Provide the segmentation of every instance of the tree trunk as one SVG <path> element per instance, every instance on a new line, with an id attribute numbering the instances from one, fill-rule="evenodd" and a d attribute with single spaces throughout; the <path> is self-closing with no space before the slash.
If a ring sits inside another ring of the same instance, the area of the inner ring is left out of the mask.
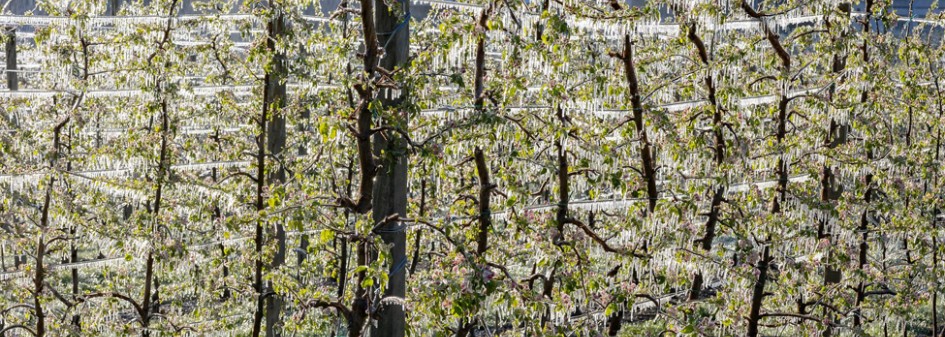
<path id="1" fill-rule="evenodd" d="M 166 101 L 161 101 L 161 140 L 159 158 L 155 189 L 154 206 L 152 210 L 153 221 L 157 221 L 159 216 L 162 204 L 162 199 L 163 185 L 170 165 L 168 156 L 169 148 L 169 122 L 168 109 Z M 149 326 L 151 317 L 157 310 L 160 305 L 159 301 L 151 301 L 158 298 L 157 279 L 154 270 L 155 261 L 153 251 L 149 251 L 147 255 L 145 270 L 145 286 L 142 295 L 142 313 L 141 322 L 143 329 L 141 335 L 145 337 L 150 336 Z M 151 223 L 151 231 L 153 237 L 157 228 L 156 223 Z M 152 292 L 152 284 L 156 285 Z"/>
<path id="2" fill-rule="evenodd" d="M 34 276 L 34 284 L 33 295 L 36 325 L 35 337 L 44 337 L 46 329 L 45 326 L 45 314 L 43 304 L 41 300 L 42 294 L 44 290 L 45 274 L 46 272 L 44 262 L 46 251 L 45 240 L 40 233 L 41 237 L 36 250 L 36 268 Z M 44 207 L 44 215 L 48 214 L 49 200 L 49 195 L 47 192 L 46 203 Z M 52 188 L 53 183 L 50 183 L 50 191 Z"/>
<path id="3" fill-rule="evenodd" d="M 410 271 L 410 275 L 414 275 L 416 271 L 417 264 L 420 258 L 422 238 L 423 231 L 420 228 L 415 235 L 415 239 L 413 257 L 411 261 Z M 421 182 L 421 187 L 419 211 L 419 216 L 421 219 L 425 217 L 426 201 L 426 193 L 427 189 L 426 184 L 428 180 L 424 179 Z"/>
<path id="4" fill-rule="evenodd" d="M 631 94 L 632 119 L 636 130 L 636 135 L 639 139 L 641 146 L 640 151 L 643 176 L 646 186 L 646 190 L 648 202 L 648 214 L 652 213 L 655 209 L 656 203 L 658 199 L 658 192 L 656 182 L 656 171 L 652 146 L 648 138 L 644 120 L 644 108 L 636 70 L 633 58 L 633 42 L 631 42 L 629 35 L 625 35 L 624 40 L 624 50 L 622 58 L 624 64 L 626 80 Z"/>
<path id="5" fill-rule="evenodd" d="M 492 225 L 491 211 L 490 206 L 491 192 L 494 187 L 491 181 L 488 167 L 482 150 L 478 147 L 475 148 L 475 161 L 480 184 L 479 199 L 479 230 L 477 234 L 477 255 L 483 257 L 488 248 L 488 233 Z"/>
<path id="6" fill-rule="evenodd" d="M 754 285 L 749 312 L 747 333 L 748 337 L 757 337 L 759 332 L 759 323 L 762 316 L 763 301 L 766 296 L 765 287 L 769 277 L 767 273 L 772 259 L 770 255 L 770 233 L 765 240 L 760 260 L 755 267 L 758 271 L 759 275 Z M 762 26 L 762 30 L 781 62 L 780 67 L 781 76 L 790 76 L 792 59 L 779 40 L 780 36 L 772 31 L 764 19 L 764 14 L 755 11 L 747 2 L 743 0 L 741 4 L 742 9 L 750 16 L 758 20 Z M 789 178 L 788 165 L 782 153 L 778 160 L 776 169 L 777 179 L 776 194 L 772 200 L 770 213 L 776 215 L 782 213 L 782 203 L 786 201 Z M 790 100 L 787 96 L 786 83 L 782 83 L 782 88 L 779 95 L 776 137 L 776 145 L 781 146 L 786 136 L 788 120 L 790 118 L 789 107 Z"/>
<path id="7" fill-rule="evenodd" d="M 380 45 L 375 24 L 375 0 L 360 0 L 360 13 L 364 45 L 362 57 L 364 66 L 363 71 L 364 81 L 353 86 L 359 97 L 355 110 L 357 128 L 355 135 L 358 153 L 358 160 L 360 173 L 358 197 L 354 200 L 350 199 L 350 190 L 347 196 L 339 198 L 339 202 L 357 214 L 365 214 L 372 209 L 375 196 L 375 180 L 377 176 L 378 167 L 373 156 L 371 137 L 373 125 L 373 113 L 368 105 L 376 99 L 372 82 L 375 80 Z M 364 270 L 357 272 L 357 279 L 355 295 L 350 306 L 351 315 L 347 318 L 349 337 L 356 337 L 361 336 L 362 330 L 368 317 L 368 290 L 361 286 L 366 275 Z M 367 243 L 362 240 L 356 242 L 356 260 L 358 266 L 368 265 L 369 258 L 373 257 L 371 249 Z"/>
<path id="8" fill-rule="evenodd" d="M 640 140 L 640 156 L 643 177 L 646 187 L 646 193 L 648 202 L 646 216 L 648 216 L 654 212 L 658 198 L 658 192 L 656 182 L 656 171 L 653 151 L 646 131 L 644 119 L 644 109 L 637 74 L 636 66 L 633 59 L 633 43 L 628 35 L 624 35 L 624 50 L 616 56 L 622 61 L 623 68 L 630 95 L 630 101 L 632 110 L 631 118 L 636 130 L 635 136 Z M 609 333 L 614 337 L 621 328 L 623 315 L 622 308 L 609 319 Z"/>
<path id="9" fill-rule="evenodd" d="M 936 105 L 938 109 L 938 118 L 941 119 L 945 114 L 945 106 L 943 106 L 941 98 L 941 88 L 938 75 L 932 61 L 929 61 L 930 71 L 934 79 Z M 945 337 L 945 330 L 938 331 L 937 299 L 939 283 L 937 278 L 934 287 L 932 306 L 933 318 L 933 336 Z M 932 163 L 939 162 L 941 153 L 941 145 L 942 133 L 940 125 L 936 125 L 935 148 L 934 155 Z M 937 275 L 938 258 L 937 235 L 933 235 L 932 239 L 933 241 L 933 275 Z M 933 231 L 937 231 L 937 220 L 941 212 L 939 208 L 935 207 L 932 212 L 932 225 Z M 937 169 L 933 178 L 933 185 L 938 187 L 939 178 Z M 928 182 L 925 182 L 924 192 L 928 194 Z"/>
<path id="10" fill-rule="evenodd" d="M 945 330 L 939 331 L 938 316 L 938 294 L 939 282 L 937 278 L 934 282 L 932 292 L 931 311 L 933 327 L 932 330 L 932 336 L 940 337 L 941 336 L 945 336 Z M 937 268 L 939 263 L 938 258 L 938 238 L 936 234 L 931 237 L 932 243 L 932 275 L 938 275 Z M 939 131 L 936 137 L 936 149 L 933 162 L 938 162 L 941 136 L 941 132 Z M 934 231 L 936 231 L 936 224 L 940 211 L 938 208 L 932 210 L 931 219 L 932 217 L 931 225 Z M 928 183 L 925 183 L 924 192 L 928 194 Z M 934 183 L 937 187 L 937 176 L 936 174 Z M 937 78 L 936 79 L 936 89 L 938 92 L 938 87 Z M 941 111 L 941 104 L 939 103 L 940 113 Z M 941 112 L 939 117 L 941 118 Z"/>
<path id="11" fill-rule="evenodd" d="M 868 222 L 871 201 L 873 173 L 867 173 L 864 178 L 866 189 L 864 193 L 864 198 L 865 208 L 861 217 L 861 222 L 858 229 L 861 233 L 861 241 L 859 247 L 859 251 L 858 270 L 863 271 L 868 262 L 867 259 L 869 247 Z M 864 40 L 861 47 L 862 57 L 865 64 L 870 63 L 870 58 L 868 42 L 870 32 L 871 14 L 873 4 L 873 0 L 866 0 L 865 9 L 865 19 L 863 23 L 863 28 Z M 855 290 L 855 303 L 853 325 L 854 330 L 858 329 L 862 326 L 861 310 L 861 306 L 866 297 L 865 292 L 866 291 L 864 282 L 860 281 Z M 864 90 L 861 94 L 860 101 L 861 105 L 867 103 L 869 96 L 868 90 Z M 873 159 L 872 149 L 866 148 L 868 161 L 870 163 Z"/>
<path id="12" fill-rule="evenodd" d="M 78 262 L 78 252 L 75 246 L 75 239 L 77 231 L 75 226 L 71 226 L 70 234 L 73 238 L 70 242 L 70 260 L 69 258 L 70 263 L 74 263 Z M 71 268 L 71 288 L 74 298 L 79 297 L 79 277 L 78 268 Z M 81 331 L 81 318 L 79 314 L 73 314 L 72 321 L 73 326 L 79 331 Z"/>
<path id="13" fill-rule="evenodd" d="M 45 256 L 47 251 L 45 235 L 49 222 L 53 190 L 57 179 L 53 176 L 50 176 L 50 180 L 45 193 L 41 214 L 39 233 L 39 241 L 36 248 L 35 255 L 36 262 L 35 271 L 33 277 L 33 288 L 32 293 L 34 310 L 36 323 L 35 328 L 35 337 L 41 337 L 45 336 L 45 312 L 41 298 L 44 291 L 45 278 L 46 274 L 45 261 Z M 52 159 L 50 163 L 51 167 L 57 167 L 57 163 L 60 149 L 60 131 L 65 122 L 55 127 L 54 132 L 54 143 Z"/>
<path id="14" fill-rule="evenodd" d="M 708 99 L 713 109 L 713 133 L 715 141 L 713 148 L 716 165 L 721 166 L 725 159 L 726 142 L 722 131 L 724 127 L 722 115 L 723 111 L 717 99 L 716 88 L 711 71 L 707 70 L 704 80 L 705 85 L 708 90 Z M 725 193 L 725 185 L 720 185 L 714 191 L 706 223 L 704 236 L 698 241 L 703 251 L 707 254 L 711 252 L 717 225 L 720 219 L 720 209 Z M 696 24 L 691 24 L 687 38 L 696 46 L 700 60 L 706 67 L 710 66 L 708 52 L 703 41 L 696 32 Z M 704 278 L 700 270 L 694 274 L 688 300 L 695 300 L 700 297 L 704 283 Z"/>
<path id="15" fill-rule="evenodd" d="M 844 187 L 837 180 L 830 165 L 826 163 L 822 167 L 821 182 L 821 201 L 828 204 L 840 199 Z M 841 124 L 832 119 L 825 142 L 829 148 L 833 148 L 846 142 L 849 125 L 845 123 Z M 823 280 L 825 286 L 832 284 L 839 283 L 842 278 L 841 271 L 832 264 L 833 250 L 828 248 Z M 820 221 L 818 228 L 818 240 L 824 240 L 833 241 L 832 235 L 827 227 L 828 225 L 826 218 Z M 845 66 L 845 59 L 838 53 L 833 56 L 832 67 L 833 74 L 838 74 L 844 70 Z M 822 331 L 822 336 L 827 337 L 832 336 L 832 329 L 830 325 L 826 325 Z M 836 89 L 836 84 L 831 84 L 828 94 L 828 100 L 833 101 L 833 97 Z M 823 311 L 824 316 L 832 320 L 835 316 L 824 306 Z M 829 303 L 831 299 L 823 299 Z"/>
<path id="16" fill-rule="evenodd" d="M 753 288 L 748 319 L 748 324 L 747 337 L 757 337 L 759 333 L 759 323 L 761 316 L 761 309 L 763 305 L 763 300 L 765 296 L 765 288 L 767 281 L 767 273 L 770 261 L 769 248 L 766 246 L 763 250 L 762 256 L 756 267 L 759 271 L 759 275 Z"/>

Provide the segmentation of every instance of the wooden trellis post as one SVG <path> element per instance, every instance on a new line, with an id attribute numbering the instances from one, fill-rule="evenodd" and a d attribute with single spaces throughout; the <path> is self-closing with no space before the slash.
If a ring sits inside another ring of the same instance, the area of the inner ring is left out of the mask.
<path id="1" fill-rule="evenodd" d="M 106 12 L 105 14 L 109 16 L 113 16 L 117 15 L 121 5 L 121 0 L 108 0 L 107 3 Z"/>
<path id="2" fill-rule="evenodd" d="M 16 41 L 16 27 L 9 27 L 5 29 L 5 35 L 7 35 L 5 46 L 5 53 L 6 63 L 5 70 L 8 90 L 13 91 L 18 90 L 17 62 Z"/>

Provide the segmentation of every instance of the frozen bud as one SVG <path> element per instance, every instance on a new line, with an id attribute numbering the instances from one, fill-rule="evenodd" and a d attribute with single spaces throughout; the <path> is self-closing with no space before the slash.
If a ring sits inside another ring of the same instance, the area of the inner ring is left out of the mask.
<path id="1" fill-rule="evenodd" d="M 752 251 L 746 258 L 746 262 L 750 264 L 754 264 L 758 262 L 760 258 L 759 253 L 756 251 Z"/>
<path id="2" fill-rule="evenodd" d="M 552 240 L 553 241 L 559 238 L 560 236 L 560 232 L 555 228 L 551 228 L 549 231 L 549 235 Z"/>
<path id="3" fill-rule="evenodd" d="M 443 149 L 441 145 L 438 143 L 432 143 L 430 146 L 430 150 L 432 154 L 439 158 L 441 158 L 443 153 Z"/>
<path id="4" fill-rule="evenodd" d="M 583 241 L 587 238 L 586 234 L 582 231 L 577 231 L 579 232 L 575 232 L 573 236 L 574 240 L 579 242 Z"/>
<path id="5" fill-rule="evenodd" d="M 738 247 L 743 249 L 749 247 L 749 243 L 747 240 L 741 239 L 738 242 Z"/>
<path id="6" fill-rule="evenodd" d="M 488 282 L 492 280 L 495 276 L 495 274 L 490 268 L 486 267 L 481 270 L 481 275 L 483 282 Z"/>

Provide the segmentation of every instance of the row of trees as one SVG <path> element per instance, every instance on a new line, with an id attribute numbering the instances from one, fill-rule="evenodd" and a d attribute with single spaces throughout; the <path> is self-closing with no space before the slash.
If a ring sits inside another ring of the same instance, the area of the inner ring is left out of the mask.
<path id="1" fill-rule="evenodd" d="M 213 0 L 190 4 L 200 15 L 181 15 L 181 0 L 154 0 L 143 2 L 99 1 L 41 2 L 35 16 L 3 15 L 7 86 L 0 95 L 0 335 L 346 335 L 350 336 L 489 335 L 944 335 L 939 315 L 940 147 L 943 120 L 941 18 L 894 12 L 893 3 L 878 1 L 652 1 L 645 4 L 574 1 L 343 1 L 335 8 L 300 0 L 244 1 Z"/>

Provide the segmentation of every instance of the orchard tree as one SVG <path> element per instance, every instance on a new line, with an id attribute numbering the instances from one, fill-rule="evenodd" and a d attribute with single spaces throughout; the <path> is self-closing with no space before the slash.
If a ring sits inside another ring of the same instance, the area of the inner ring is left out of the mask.
<path id="1" fill-rule="evenodd" d="M 924 13 L 917 3 L 893 1 L 607 1 L 431 0 L 318 2 L 309 0 L 108 1 L 74 0 L 0 5 L 4 72 L 0 110 L 0 336 L 101 335 L 400 336 L 563 335 L 599 336 L 674 335 L 738 336 L 783 335 L 943 335 L 942 290 L 941 139 L 945 113 L 942 34 L 945 24 L 934 5 Z"/>

